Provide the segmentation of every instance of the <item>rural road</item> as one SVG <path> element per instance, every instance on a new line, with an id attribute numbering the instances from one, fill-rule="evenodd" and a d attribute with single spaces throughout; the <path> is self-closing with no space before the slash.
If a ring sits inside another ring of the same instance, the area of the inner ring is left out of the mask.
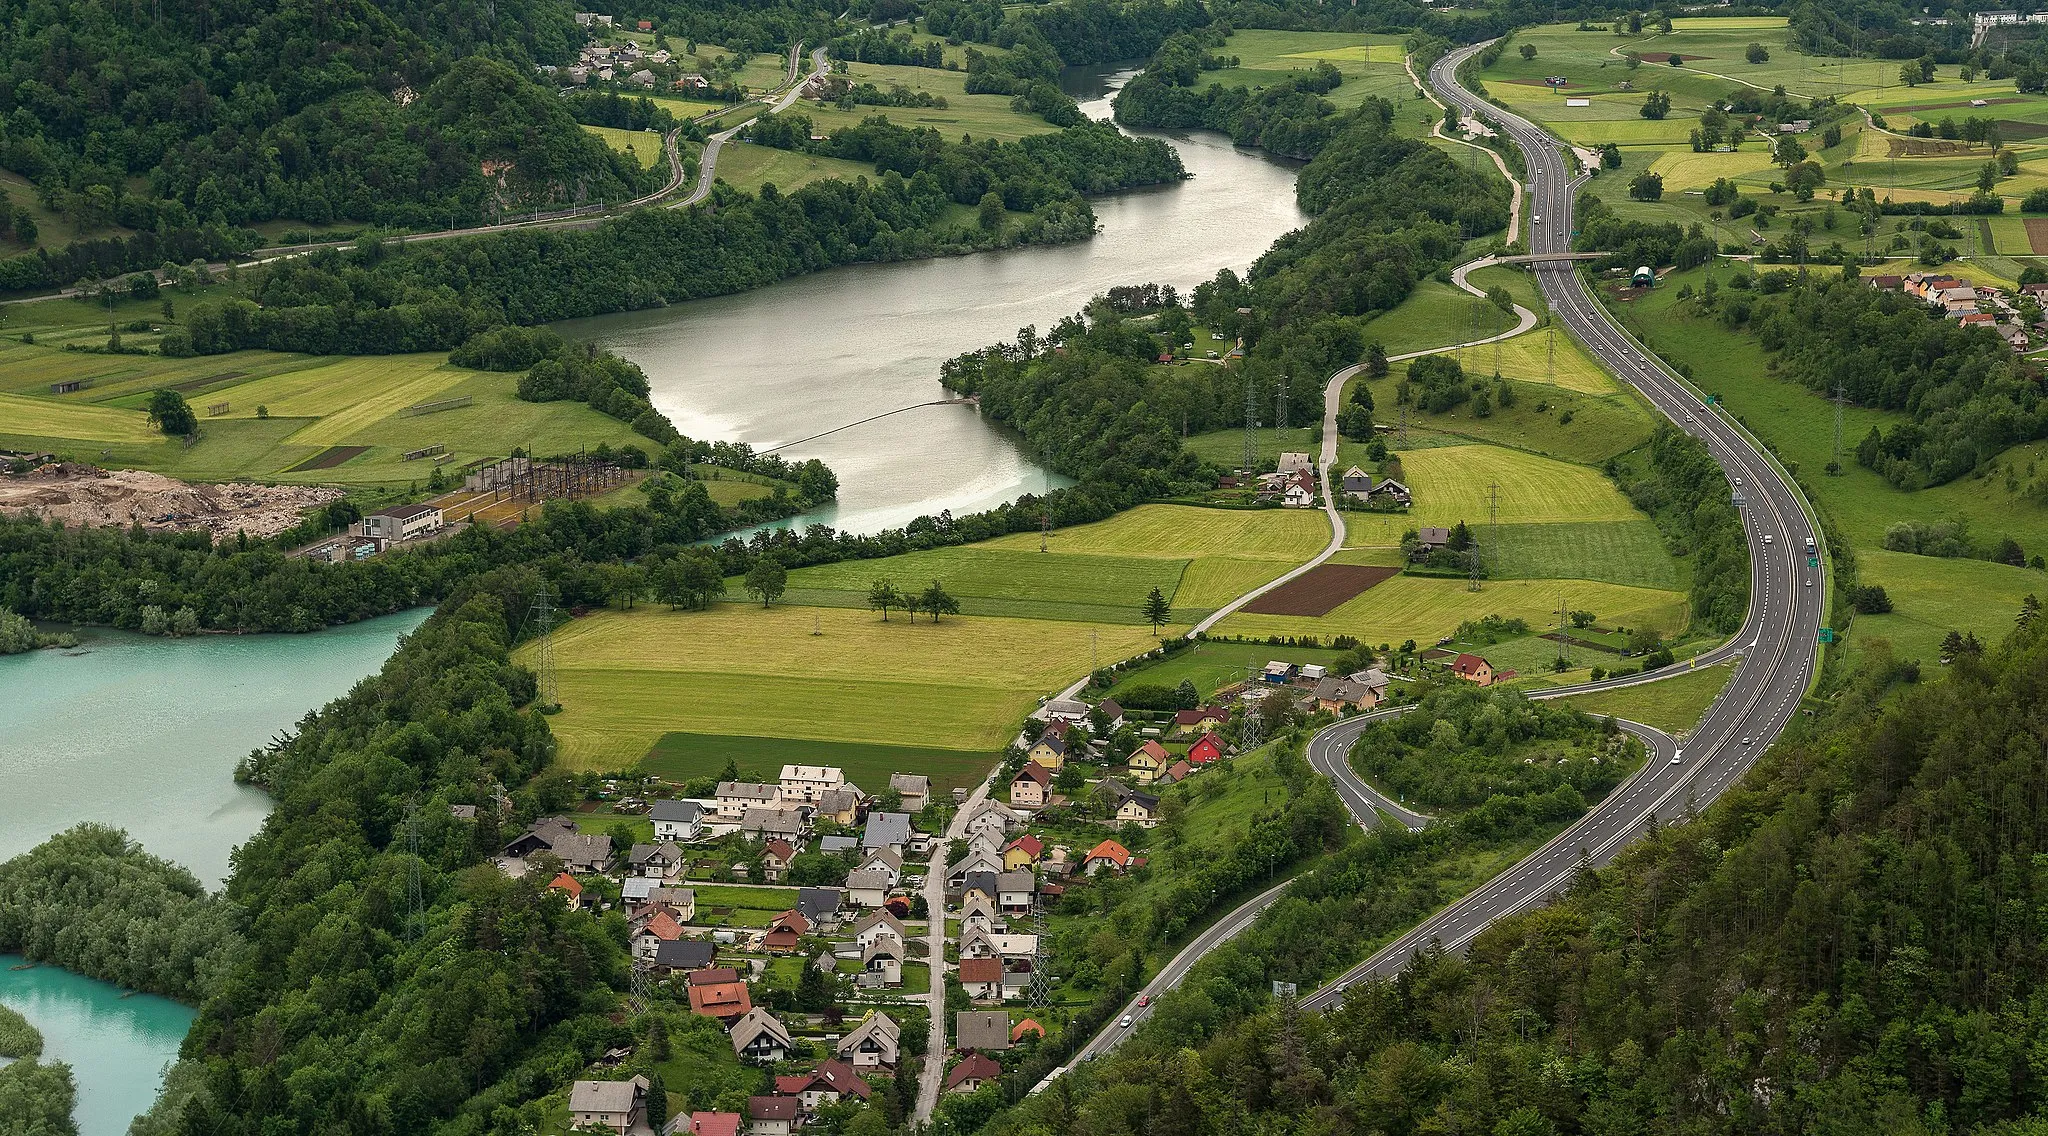
<path id="1" fill-rule="evenodd" d="M 692 205 L 707 197 L 715 179 L 715 167 L 718 155 L 722 147 L 749 124 L 742 123 L 709 137 L 700 156 L 700 167 L 697 183 L 688 195 L 670 204 L 668 208 L 680 208 Z M 818 48 L 812 52 L 813 71 L 800 82 L 793 77 L 787 89 L 770 104 L 766 113 L 779 113 L 793 104 L 810 78 L 821 77 L 827 72 L 826 49 Z M 795 70 L 793 53 L 791 71 Z"/>
<path id="2" fill-rule="evenodd" d="M 936 842 L 928 869 L 924 891 L 928 915 L 928 962 L 931 981 L 928 1003 L 930 1013 L 929 1034 L 916 1100 L 909 1122 L 914 1126 L 927 1122 L 937 1105 L 948 1053 L 945 995 L 946 962 L 944 954 L 946 918 L 945 883 L 948 871 L 947 849 L 951 841 L 965 838 L 967 820 L 989 793 L 995 775 L 994 771 L 972 791 L 954 815 L 942 837 Z"/>
<path id="3" fill-rule="evenodd" d="M 1682 429 L 1706 442 L 1741 499 L 1752 573 L 1749 612 L 1738 634 L 1697 659 L 1697 666 L 1739 662 L 1727 686 L 1683 744 L 1637 722 L 1620 724 L 1644 741 L 1650 755 L 1642 769 L 1569 828 L 1476 891 L 1444 909 L 1302 1000 L 1309 1008 L 1330 1009 L 1358 982 L 1394 975 L 1431 943 L 1461 951 L 1492 922 L 1547 901 L 1567 887 L 1582 864 L 1604 864 L 1655 824 L 1708 805 L 1736 781 L 1791 718 L 1814 673 L 1826 586 L 1820 569 L 1805 558 L 1806 543 L 1818 539 L 1798 491 L 1746 431 L 1705 406 L 1690 388 L 1616 324 L 1594 298 L 1570 261 L 1535 264 L 1538 285 L 1556 318 L 1598 359 Z M 1486 108 L 1523 151 L 1530 174 L 1530 251 L 1538 255 L 1568 252 L 1574 194 L 1584 179 L 1571 178 L 1558 143 L 1533 124 L 1482 102 L 1456 83 L 1456 68 L 1486 45 L 1478 44 L 1450 53 L 1430 69 L 1431 86 L 1468 116 Z M 1388 800 L 1347 767 L 1349 744 L 1376 714 L 1338 722 L 1310 739 L 1311 763 L 1332 779 L 1358 823 L 1373 828 L 1385 815 L 1413 829 L 1429 819 Z M 1200 958 L 1246 926 L 1276 898 L 1270 891 L 1231 913 L 1175 957 L 1178 972 L 1147 985 L 1148 1003 L 1177 983 Z M 1655 672 L 1533 692 L 1528 697 L 1545 699 L 1638 685 L 1688 673 L 1672 666 Z M 1325 394 L 1324 490 L 1336 450 L 1335 409 L 1352 368 L 1334 375 Z M 1082 1061 L 1110 1050 L 1130 1032 L 1112 1024 L 1076 1055 Z M 1131 1005 L 1134 1025 L 1150 1008 Z"/>

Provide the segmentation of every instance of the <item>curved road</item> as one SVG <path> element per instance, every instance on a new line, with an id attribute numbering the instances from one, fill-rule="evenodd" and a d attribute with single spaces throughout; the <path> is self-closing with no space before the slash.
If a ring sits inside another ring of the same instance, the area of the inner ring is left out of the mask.
<path id="1" fill-rule="evenodd" d="M 668 208 L 681 208 L 695 204 L 709 195 L 715 176 L 715 166 L 718 154 L 722 147 L 749 124 L 742 123 L 708 137 L 700 157 L 700 168 L 697 183 L 688 195 L 670 204 Z M 793 77 L 787 89 L 777 98 L 770 103 L 766 113 L 778 113 L 788 108 L 798 98 L 809 79 L 825 76 L 827 68 L 825 48 L 818 48 L 812 52 L 813 70 L 802 82 Z M 791 71 L 795 71 L 795 56 L 793 51 Z"/>
<path id="2" fill-rule="evenodd" d="M 1570 262 L 1537 263 L 1538 285 L 1556 318 L 1598 359 L 1682 429 L 1706 442 L 1740 497 L 1752 568 L 1749 612 L 1738 635 L 1695 660 L 1699 664 L 1740 663 L 1723 692 L 1683 744 L 1635 722 L 1622 725 L 1644 740 L 1651 754 L 1643 768 L 1576 823 L 1485 885 L 1439 912 L 1303 1000 L 1311 1008 L 1332 1008 L 1352 984 L 1397 973 L 1416 952 L 1434 944 L 1461 951 L 1490 923 L 1547 901 L 1568 886 L 1581 864 L 1603 865 L 1657 822 L 1706 806 L 1736 781 L 1789 720 L 1813 676 L 1826 587 L 1820 568 L 1810 567 L 1802 549 L 1818 537 L 1796 489 L 1746 432 L 1703 405 L 1693 391 L 1611 319 Z M 1529 170 L 1529 250 L 1536 255 L 1570 252 L 1573 196 L 1585 179 L 1568 171 L 1561 144 L 1529 121 L 1484 102 L 1458 85 L 1455 69 L 1486 45 L 1451 52 L 1430 69 L 1430 86 L 1469 116 L 1483 108 L 1521 148 Z M 1365 715 L 1329 726 L 1310 741 L 1310 762 L 1329 776 L 1358 822 L 1371 828 L 1387 817 L 1414 829 L 1429 819 L 1399 806 L 1351 772 L 1345 759 L 1352 739 L 1378 715 Z M 1241 930 L 1278 897 L 1278 887 L 1234 911 L 1191 943 L 1146 987 L 1147 1003 L 1180 981 L 1200 957 Z M 1552 698 L 1642 684 L 1686 673 L 1672 669 L 1531 693 L 1531 698 Z M 1333 377 L 1326 393 L 1325 494 L 1336 441 L 1333 418 L 1349 368 Z M 1112 1025 L 1075 1056 L 1085 1061 L 1115 1046 L 1128 1031 Z M 1150 1008 L 1131 1006 L 1133 1021 Z"/>

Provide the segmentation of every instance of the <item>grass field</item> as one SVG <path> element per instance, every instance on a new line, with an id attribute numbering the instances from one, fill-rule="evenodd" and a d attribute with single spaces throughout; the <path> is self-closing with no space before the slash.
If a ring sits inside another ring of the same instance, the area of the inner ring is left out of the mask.
<path id="1" fill-rule="evenodd" d="M 1230 510 L 1171 505 L 1144 505 L 1100 522 L 1053 531 L 1050 546 L 1056 552 L 1178 559 L 1222 554 L 1239 559 L 1278 560 L 1299 564 L 1325 545 L 1330 531 L 1321 513 L 1299 510 Z M 980 547 L 1037 549 L 1038 534 L 1024 533 L 1000 537 Z"/>
<path id="2" fill-rule="evenodd" d="M 823 600 L 813 593 L 845 592 L 832 606 L 863 605 L 871 582 L 887 576 L 900 590 L 918 589 L 935 580 L 963 601 L 963 612 L 975 614 L 967 600 L 1026 601 L 1059 605 L 1057 615 L 1089 617 L 1111 622 L 1135 622 L 1148 592 L 1155 587 L 1171 598 L 1179 585 L 1186 560 L 1081 554 L 1062 550 L 1056 554 L 1039 553 L 1035 541 L 1030 548 L 976 546 L 945 548 L 907 553 L 877 561 L 854 560 L 795 570 L 788 580 L 794 598 L 809 604 Z"/>
<path id="3" fill-rule="evenodd" d="M 971 786 L 981 781 L 994 761 L 990 755 L 980 752 L 910 745 L 891 745 L 782 738 L 671 732 L 660 737 L 637 768 L 675 780 L 717 776 L 731 760 L 743 779 L 773 782 L 784 764 L 830 765 L 844 769 L 848 778 L 872 793 L 884 791 L 893 772 L 915 772 L 930 775 L 937 793 L 945 793 L 957 786 Z"/>
<path id="4" fill-rule="evenodd" d="M 7 433 L 50 438 L 72 438 L 84 441 L 147 443 L 160 436 L 148 425 L 147 415 L 141 412 L 55 401 L 0 393 L 0 429 Z"/>
<path id="5" fill-rule="evenodd" d="M 1609 479 L 1592 469 L 1497 446 L 1465 445 L 1404 451 L 1400 456 L 1416 500 L 1411 515 L 1416 524 L 1450 525 L 1460 520 L 1476 524 L 1490 519 L 1489 486 L 1498 483 L 1497 513 L 1492 516 L 1501 524 L 1515 524 L 1633 520 L 1641 516 Z"/>
<path id="6" fill-rule="evenodd" d="M 1674 590 L 1686 586 L 1684 566 L 1670 555 L 1663 537 L 1650 519 L 1638 517 L 1621 521 L 1501 525 L 1491 549 L 1485 546 L 1491 535 L 1481 529 L 1482 554 L 1494 578 L 1588 579 Z"/>
<path id="7" fill-rule="evenodd" d="M 551 723 L 561 744 L 561 758 L 570 768 L 628 768 L 640 761 L 663 735 L 678 732 L 864 743 L 998 753 L 1037 698 L 1085 672 L 1092 648 L 1105 661 L 1128 657 L 1154 644 L 1147 627 L 974 617 L 911 624 L 900 616 L 885 624 L 866 611 L 785 606 L 768 609 L 733 602 L 705 612 L 607 612 L 575 621 L 554 637 L 562 710 Z"/>
<path id="8" fill-rule="evenodd" d="M 1675 631 L 1686 623 L 1683 593 L 1584 580 L 1488 580 L 1478 592 L 1468 591 L 1464 580 L 1402 576 L 1386 581 L 1320 618 L 1235 614 L 1219 623 L 1216 633 L 1254 636 L 1311 634 L 1326 638 L 1347 633 L 1369 643 L 1399 643 L 1412 637 L 1423 644 L 1452 633 L 1460 623 L 1493 614 L 1522 618 L 1537 626 L 1552 620 L 1560 603 L 1598 613 L 1603 622 Z"/>
<path id="9" fill-rule="evenodd" d="M 1643 444 L 1649 437 L 1655 422 L 1634 394 L 1610 385 L 1608 393 L 1595 395 L 1538 382 L 1515 382 L 1516 405 L 1507 408 L 1494 401 L 1489 417 L 1476 417 L 1471 401 L 1441 413 L 1428 413 L 1411 404 L 1405 414 L 1410 441 L 1402 450 L 1461 445 L 1476 440 L 1549 455 L 1571 462 L 1594 464 Z M 1398 390 L 1407 366 L 1397 363 L 1388 377 L 1372 381 L 1359 376 L 1353 382 L 1369 382 L 1374 397 L 1376 419 L 1383 427 L 1399 421 Z M 1486 377 L 1492 374 L 1493 352 L 1489 346 L 1458 353 L 1466 370 Z M 1549 331 L 1539 330 L 1509 342 L 1524 345 L 1517 350 L 1547 353 Z M 1347 464 L 1360 462 L 1364 448 L 1354 443 L 1340 444 L 1340 459 Z M 1558 358 L 1567 359 L 1568 335 L 1557 334 Z"/>
<path id="10" fill-rule="evenodd" d="M 1897 658 L 1919 660 L 1927 667 L 1938 661 L 1940 641 L 1951 630 L 1973 633 L 1987 643 L 1997 642 L 2010 632 L 2024 595 L 2048 595 L 2048 576 L 2039 571 L 1975 560 L 1940 559 L 1878 550 L 1858 553 L 1858 583 L 1883 585 L 1895 608 L 1891 614 L 1855 616 L 1850 639 L 1852 645 L 1879 638 L 1890 640 Z"/>
<path id="11" fill-rule="evenodd" d="M 780 191 L 789 192 L 816 181 L 836 179 L 852 183 L 863 177 L 876 178 L 874 168 L 866 163 L 817 156 L 739 142 L 730 142 L 723 146 L 718 154 L 717 179 L 749 192 L 758 192 L 763 184 L 775 184 Z"/>
<path id="12" fill-rule="evenodd" d="M 934 127 L 949 141 L 959 141 L 963 134 L 973 138 L 1011 141 L 1056 129 L 1051 123 L 1034 115 L 1011 109 L 1012 95 L 967 94 L 965 73 L 921 67 L 884 65 L 849 62 L 844 76 L 856 84 L 868 82 L 886 91 L 897 85 L 945 98 L 946 108 L 857 106 L 848 111 L 802 99 L 787 112 L 809 117 L 817 133 L 828 134 L 879 114 L 904 127 Z"/>
<path id="13" fill-rule="evenodd" d="M 1683 672 L 1659 681 L 1610 691 L 1569 697 L 1563 702 L 1587 713 L 1626 719 L 1675 733 L 1689 730 L 1696 725 L 1733 675 L 1728 666 L 1709 666 Z"/>
<path id="14" fill-rule="evenodd" d="M 1107 694 L 1110 698 L 1133 686 L 1152 686 L 1176 687 L 1183 681 L 1192 681 L 1203 697 L 1207 698 L 1219 689 L 1247 678 L 1248 670 L 1262 669 L 1268 661 L 1279 659 L 1299 664 L 1330 664 L 1342 653 L 1328 648 L 1277 647 L 1259 643 L 1243 643 L 1209 640 L 1142 668 L 1127 672 Z"/>
<path id="15" fill-rule="evenodd" d="M 1339 87 L 1323 96 L 1338 107 L 1348 109 L 1375 95 L 1392 100 L 1397 107 L 1412 99 L 1412 86 L 1402 65 L 1403 50 L 1399 36 L 1335 32 L 1241 30 L 1232 33 L 1217 55 L 1238 57 L 1239 65 L 1200 74 L 1197 85 L 1205 90 L 1212 82 L 1227 87 L 1242 85 L 1255 89 L 1284 81 L 1295 73 L 1328 61 L 1344 78 Z"/>
<path id="16" fill-rule="evenodd" d="M 1218 430 L 1192 435 L 1184 441 L 1185 447 L 1196 456 L 1221 468 L 1239 468 L 1243 460 L 1243 429 Z M 1257 450 L 1261 461 L 1275 461 L 1281 452 L 1317 453 L 1319 449 L 1312 427 L 1290 427 L 1284 431 L 1267 425 L 1256 429 Z"/>
<path id="17" fill-rule="evenodd" d="M 662 135 L 658 132 L 625 130 L 619 128 L 585 125 L 582 129 L 600 137 L 611 149 L 634 156 L 643 168 L 653 168 L 663 161 Z"/>

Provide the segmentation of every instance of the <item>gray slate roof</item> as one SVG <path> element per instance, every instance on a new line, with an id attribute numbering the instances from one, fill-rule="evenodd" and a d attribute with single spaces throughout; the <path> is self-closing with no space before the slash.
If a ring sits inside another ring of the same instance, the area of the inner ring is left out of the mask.
<path id="1" fill-rule="evenodd" d="M 911 831 L 911 819 L 909 814 L 877 812 L 869 814 L 862 840 L 862 847 L 872 849 L 909 843 Z"/>
<path id="2" fill-rule="evenodd" d="M 659 800 L 652 803 L 650 807 L 650 819 L 659 822 L 663 821 L 676 823 L 691 824 L 699 822 L 703 812 L 702 806 L 693 801 Z"/>
<path id="3" fill-rule="evenodd" d="M 956 1048 L 989 1052 L 1005 1050 L 1010 1047 L 1011 1022 L 1008 1013 L 1001 1011 L 958 1011 L 956 1015 Z"/>

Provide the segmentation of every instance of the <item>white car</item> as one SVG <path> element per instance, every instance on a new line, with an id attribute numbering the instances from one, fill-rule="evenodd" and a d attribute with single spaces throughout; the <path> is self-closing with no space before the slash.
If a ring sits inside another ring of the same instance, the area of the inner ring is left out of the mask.
<path id="1" fill-rule="evenodd" d="M 1742 745 L 1746 747 L 1753 745 L 1753 739 L 1746 737 L 1742 739 Z"/>
<path id="2" fill-rule="evenodd" d="M 1129 1028 L 1133 1023 L 1132 1015 L 1126 1014 L 1120 1020 L 1119 1024 L 1120 1028 Z"/>
<path id="3" fill-rule="evenodd" d="M 1539 214 L 1532 217 L 1532 223 L 1538 225 L 1542 224 L 1542 218 Z"/>
<path id="4" fill-rule="evenodd" d="M 1676 766 L 1682 764 L 1683 753 L 1682 749 L 1676 751 L 1670 762 L 1671 765 Z"/>
<path id="5" fill-rule="evenodd" d="M 1765 534 L 1762 541 L 1767 545 L 1774 543 L 1774 537 L 1770 534 Z"/>

